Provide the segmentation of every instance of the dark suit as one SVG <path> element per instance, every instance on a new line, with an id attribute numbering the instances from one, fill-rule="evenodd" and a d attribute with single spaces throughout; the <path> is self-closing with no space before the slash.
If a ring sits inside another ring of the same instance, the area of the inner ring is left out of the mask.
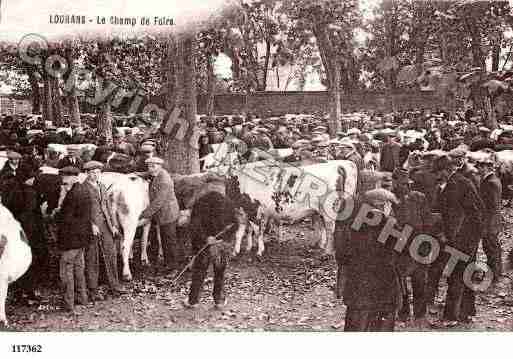
<path id="1" fill-rule="evenodd" d="M 75 167 L 76 168 L 81 169 L 83 165 L 83 161 L 79 158 L 71 158 L 73 157 L 68 155 L 59 160 L 59 161 L 56 167 L 60 169 L 69 166 Z"/>
<path id="2" fill-rule="evenodd" d="M 396 256 L 393 248 L 393 241 L 387 241 L 385 245 L 376 240 L 385 224 L 386 217 L 379 226 L 370 226 L 365 224 L 357 231 L 349 227 L 344 236 L 338 238 L 337 261 L 341 264 L 345 279 L 343 287 L 343 299 L 347 307 L 344 331 L 394 331 L 395 314 L 401 303 L 401 291 L 400 280 L 395 263 Z M 352 224 L 352 219 L 347 223 Z"/>
<path id="3" fill-rule="evenodd" d="M 401 147 L 401 145 L 395 142 L 391 142 L 389 143 L 385 143 L 381 149 L 380 168 L 381 171 L 392 172 L 395 168 L 399 166 L 400 163 L 399 158 L 399 154 Z"/>
<path id="4" fill-rule="evenodd" d="M 64 300 L 68 309 L 73 309 L 75 302 L 75 286 L 79 295 L 80 302 L 87 305 L 87 292 L 86 281 L 84 271 L 85 264 L 84 259 L 85 248 L 90 244 L 92 238 L 91 221 L 91 202 L 84 184 L 75 183 L 66 195 L 56 218 L 59 232 L 58 239 L 58 248 L 62 251 L 60 261 L 60 276 L 65 288 Z"/>
<path id="5" fill-rule="evenodd" d="M 483 223 L 484 221 L 483 234 L 483 249 L 487 257 L 488 266 L 493 270 L 495 281 L 502 273 L 502 264 L 501 266 L 502 251 L 498 239 L 498 235 L 501 230 L 502 185 L 499 179 L 494 173 L 490 173 L 482 179 L 480 187 L 480 193 L 484 204 Z"/>
<path id="6" fill-rule="evenodd" d="M 432 234 L 433 223 L 430 204 L 423 193 L 416 191 L 412 191 L 404 196 L 397 195 L 401 203 L 393 205 L 393 210 L 394 216 L 397 220 L 396 229 L 402 229 L 407 224 L 415 230 L 409 238 L 410 242 L 418 234 Z M 406 278 L 411 277 L 412 288 L 413 292 L 413 312 L 416 319 L 424 318 L 427 312 L 426 290 L 428 275 L 427 267 L 422 265 L 418 265 L 414 262 L 406 261 L 400 271 L 405 273 L 403 277 L 404 281 L 403 288 L 407 289 L 406 282 Z M 399 314 L 400 318 L 405 319 L 409 317 L 410 313 L 410 305 L 409 294 L 406 289 L 403 293 L 403 306 Z M 404 252 L 401 259 L 406 260 L 409 253 Z M 422 246 L 419 251 L 425 250 Z"/>
<path id="7" fill-rule="evenodd" d="M 152 219 L 152 223 L 159 226 L 165 262 L 168 267 L 177 267 L 181 265 L 184 259 L 183 249 L 180 242 L 176 237 L 176 225 L 179 215 L 179 208 L 174 189 L 174 182 L 170 175 L 163 167 L 156 176 L 152 178 L 149 187 L 149 195 L 150 205 L 141 213 L 141 218 L 145 218 Z M 150 248 L 149 253 L 151 262 L 155 262 L 155 258 L 158 253 L 158 249 L 155 230 L 150 231 Z"/>
<path id="8" fill-rule="evenodd" d="M 471 181 L 457 170 L 448 180 L 445 188 L 440 192 L 439 203 L 442 218 L 441 229 L 447 239 L 446 244 L 466 254 L 471 258 L 466 262 L 459 260 L 448 279 L 448 289 L 444 313 L 444 319 L 451 320 L 460 320 L 475 314 L 475 296 L 473 291 L 464 284 L 463 275 L 467 264 L 475 260 L 482 229 L 482 221 L 483 203 Z M 450 255 L 442 249 L 439 256 L 431 267 L 429 289 L 429 297 L 431 301 L 434 299 L 440 278 L 449 259 Z"/>
<path id="9" fill-rule="evenodd" d="M 117 261 L 118 251 L 117 249 L 118 245 L 113 237 L 114 219 L 112 208 L 109 203 L 107 190 L 103 184 L 95 185 L 86 180 L 84 184 L 90 203 L 90 225 L 95 224 L 99 229 L 100 233 L 100 237 L 93 237 L 86 251 L 86 271 L 89 289 L 93 292 L 97 291 L 98 285 L 100 265 L 99 257 L 100 251 L 105 265 L 105 270 L 108 283 L 112 290 L 117 290 L 120 286 L 119 282 Z"/>

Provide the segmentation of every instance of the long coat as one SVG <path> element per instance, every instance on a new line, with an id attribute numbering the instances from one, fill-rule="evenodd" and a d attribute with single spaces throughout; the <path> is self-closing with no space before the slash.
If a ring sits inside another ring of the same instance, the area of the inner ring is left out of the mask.
<path id="1" fill-rule="evenodd" d="M 91 215 L 91 201 L 87 190 L 84 184 L 76 183 L 67 193 L 62 203 L 61 208 L 56 217 L 59 232 L 58 239 L 58 249 L 65 250 L 84 248 L 88 246 L 92 238 Z"/>
<path id="2" fill-rule="evenodd" d="M 99 228 L 103 228 L 106 224 L 107 229 L 113 234 L 113 228 L 116 227 L 114 220 L 114 214 L 111 206 L 108 200 L 108 196 L 106 186 L 100 183 L 98 187 L 94 186 L 89 182 L 85 180 L 84 185 L 88 195 L 90 203 L 91 223 L 96 224 Z"/>
<path id="3" fill-rule="evenodd" d="M 161 169 L 157 175 L 152 180 L 149 187 L 149 196 L 150 202 L 149 206 L 145 209 L 141 215 L 142 218 L 153 218 L 157 220 L 159 224 L 168 224 L 176 221 L 179 216 L 179 205 L 175 193 L 173 180 L 169 174 L 165 169 Z"/>
<path id="4" fill-rule="evenodd" d="M 448 241 L 447 244 L 473 257 L 478 246 L 482 230 L 482 214 L 484 209 L 484 205 L 474 186 L 468 178 L 458 171 L 449 178 L 445 187 L 441 192 L 439 200 L 442 223 L 442 229 Z"/>
<path id="5" fill-rule="evenodd" d="M 480 187 L 480 192 L 484 205 L 483 221 L 484 223 L 484 232 L 492 235 L 496 235 L 499 233 L 501 225 L 502 190 L 502 184 L 498 177 L 493 172 L 482 179 Z"/>
<path id="6" fill-rule="evenodd" d="M 383 171 L 392 172 L 400 163 L 399 158 L 399 154 L 401 147 L 401 145 L 395 142 L 385 143 L 382 148 L 381 152 L 380 165 L 380 170 Z"/>
<path id="7" fill-rule="evenodd" d="M 402 295 L 397 268 L 395 264 L 396 256 L 390 244 L 393 241 L 387 241 L 386 246 L 377 240 L 385 223 L 386 217 L 380 225 L 372 226 L 365 224 L 358 230 L 349 229 L 349 234 L 340 238 L 339 257 L 339 264 L 343 266 L 346 279 L 343 292 L 344 303 L 353 309 L 362 310 L 393 311 L 401 306 L 401 299 Z"/>

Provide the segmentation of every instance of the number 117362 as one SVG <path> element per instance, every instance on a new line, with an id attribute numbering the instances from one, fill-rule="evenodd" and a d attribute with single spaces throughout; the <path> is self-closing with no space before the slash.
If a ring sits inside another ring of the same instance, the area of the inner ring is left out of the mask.
<path id="1" fill-rule="evenodd" d="M 11 352 L 18 353 L 33 353 L 42 352 L 42 345 L 11 345 Z"/>

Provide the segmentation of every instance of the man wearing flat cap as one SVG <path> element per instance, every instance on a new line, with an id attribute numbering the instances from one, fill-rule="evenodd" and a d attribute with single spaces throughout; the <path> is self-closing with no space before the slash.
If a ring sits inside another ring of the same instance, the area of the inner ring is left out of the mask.
<path id="1" fill-rule="evenodd" d="M 482 231 L 484 205 L 475 187 L 469 179 L 459 172 L 453 160 L 448 156 L 442 156 L 433 161 L 433 171 L 438 174 L 439 181 L 442 185 L 438 198 L 441 215 L 441 246 L 445 244 L 468 255 L 470 261 L 475 259 Z M 448 288 L 443 316 L 444 321 L 455 322 L 468 322 L 471 316 L 475 316 L 475 296 L 473 290 L 465 285 L 463 278 L 467 263 L 459 260 L 448 279 Z M 428 303 L 433 303 L 443 271 L 450 258 L 450 254 L 442 248 L 438 257 L 431 266 L 430 276 L 428 286 Z"/>
<path id="2" fill-rule="evenodd" d="M 422 193 L 411 189 L 412 180 L 410 178 L 407 170 L 397 168 L 392 175 L 392 192 L 397 196 L 398 203 L 392 203 L 392 209 L 397 223 L 397 228 L 404 228 L 405 225 L 409 225 L 413 230 L 413 234 L 408 238 L 412 239 L 419 234 L 431 234 L 433 223 L 430 205 L 425 195 Z M 406 277 L 410 275 L 412 284 L 413 296 L 413 313 L 416 321 L 426 321 L 427 308 L 425 288 L 427 284 L 427 276 L 428 274 L 426 266 L 413 265 L 409 271 L 403 276 L 402 280 L 404 280 L 403 304 L 399 314 L 399 319 L 405 321 L 410 317 L 410 302 L 406 282 Z"/>
<path id="3" fill-rule="evenodd" d="M 479 132 L 479 135 L 472 139 L 470 146 L 470 150 L 473 151 L 478 151 L 482 149 L 487 148 L 494 149 L 495 147 L 495 142 L 490 138 L 491 132 L 491 130 L 486 127 L 482 126 L 478 128 Z"/>
<path id="4" fill-rule="evenodd" d="M 146 142 L 141 145 L 139 152 L 140 153 L 136 158 L 135 172 L 146 172 L 148 169 L 146 162 L 145 163 L 146 160 L 155 156 L 155 147 L 150 143 Z"/>
<path id="5" fill-rule="evenodd" d="M 61 252 L 59 267 L 60 278 L 64 288 L 64 310 L 70 312 L 74 312 L 75 300 L 75 291 L 78 295 L 78 303 L 82 305 L 87 305 L 88 301 L 88 297 L 85 274 L 85 252 L 93 238 L 91 212 L 91 205 L 88 192 L 84 184 L 79 183 L 77 175 L 81 172 L 77 168 L 73 167 L 65 167 L 58 171 L 62 180 L 62 193 L 64 196 L 59 210 L 54 217 L 58 227 L 57 247 Z"/>
<path id="6" fill-rule="evenodd" d="M 7 156 L 8 159 L 0 171 L 0 194 L 3 205 L 7 207 L 16 218 L 20 215 L 24 204 L 20 202 L 19 197 L 23 190 L 23 183 L 26 179 L 20 168 L 22 157 L 18 152 L 8 151 Z"/>
<path id="7" fill-rule="evenodd" d="M 119 232 L 116 219 L 111 203 L 108 199 L 107 187 L 99 181 L 103 166 L 102 162 L 90 161 L 83 166 L 84 171 L 87 173 L 87 177 L 83 184 L 84 187 L 87 192 L 90 206 L 91 231 L 93 238 L 86 251 L 86 272 L 89 290 L 93 300 L 101 300 L 98 291 L 98 283 L 100 268 L 100 254 L 105 264 L 105 271 L 110 292 L 114 296 L 118 296 L 127 292 L 119 282 L 117 261 L 118 257 L 118 239 Z"/>
<path id="8" fill-rule="evenodd" d="M 57 168 L 61 168 L 68 167 L 68 166 L 75 167 L 81 169 L 83 165 L 83 161 L 80 157 L 80 146 L 75 144 L 72 144 L 67 146 L 68 155 L 64 156 L 58 163 Z"/>
<path id="9" fill-rule="evenodd" d="M 483 240 L 482 245 L 487 258 L 487 264 L 494 274 L 493 282 L 497 282 L 502 274 L 502 249 L 498 238 L 502 225 L 502 217 L 501 213 L 502 207 L 502 184 L 495 172 L 496 159 L 494 153 L 490 153 L 487 157 L 480 159 L 476 164 L 481 175 L 480 194 L 484 204 L 485 209 L 483 215 L 484 226 L 483 231 Z"/>
<path id="10" fill-rule="evenodd" d="M 148 206 L 142 213 L 140 217 L 144 220 L 152 220 L 159 227 L 166 268 L 163 269 L 168 273 L 180 268 L 184 260 L 184 256 L 183 249 L 180 242 L 177 238 L 176 230 L 177 222 L 179 215 L 179 208 L 177 199 L 175 193 L 173 180 L 165 168 L 163 168 L 164 161 L 156 156 L 145 160 L 148 167 L 148 174 L 152 178 L 149 187 L 149 194 L 150 202 Z M 158 248 L 156 235 L 150 235 L 150 246 L 149 255 L 153 257 L 149 259 L 154 263 L 158 255 Z"/>

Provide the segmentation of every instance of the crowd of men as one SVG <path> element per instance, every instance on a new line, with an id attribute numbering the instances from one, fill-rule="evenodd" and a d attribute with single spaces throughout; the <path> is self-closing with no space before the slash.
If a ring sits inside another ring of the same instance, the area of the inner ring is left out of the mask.
<path id="1" fill-rule="evenodd" d="M 503 275 L 499 238 L 502 203 L 502 185 L 496 174 L 496 151 L 513 148 L 513 128 L 506 126 L 495 132 L 485 127 L 481 118 L 469 112 L 453 115 L 440 111 L 406 111 L 392 114 L 366 113 L 351 114 L 344 117 L 345 130 L 337 132 L 335 139 L 329 135 L 326 117 L 322 114 L 275 116 L 223 116 L 215 118 L 198 117 L 200 130 L 199 155 L 202 167 L 207 156 L 214 151 L 211 145 L 237 139 L 245 146 L 239 152 L 241 161 L 255 161 L 259 159 L 252 148 L 272 153 L 274 149 L 293 149 L 282 161 L 301 164 L 311 161 L 351 160 L 359 170 L 358 204 L 369 203 L 387 216 L 393 214 L 399 223 L 412 225 L 416 231 L 436 234 L 443 245 L 451 245 L 474 259 L 481 241 L 496 282 Z M 119 283 L 117 258 L 119 229 L 98 179 L 101 170 L 144 173 L 150 177 L 150 204 L 141 217 L 141 221 L 150 220 L 159 227 L 167 273 L 181 269 L 185 262 L 185 252 L 176 247 L 178 206 L 173 187 L 173 181 L 158 153 L 159 143 L 151 139 L 155 134 L 147 129 L 131 128 L 122 132 L 114 129 L 112 146 L 96 135 L 94 128 L 77 128 L 59 133 L 53 127 L 43 126 L 41 132 L 32 131 L 38 124 L 28 125 L 26 119 L 3 117 L 0 144 L 7 152 L 8 160 L 0 172 L 0 193 L 3 203 L 22 224 L 28 235 L 35 254 L 32 268 L 19 285 L 30 298 L 37 298 L 36 285 L 48 251 L 39 199 L 30 196 L 29 179 L 35 177 L 40 166 L 58 167 L 63 191 L 56 210 L 51 217 L 57 225 L 57 246 L 60 251 L 60 277 L 65 286 L 64 307 L 73 312 L 76 291 L 78 304 L 104 299 L 98 292 L 100 265 L 102 261 L 110 295 L 122 295 L 127 290 Z M 413 289 L 413 314 L 416 320 L 424 320 L 435 299 L 447 258 L 441 255 L 433 264 L 416 268 L 412 272 L 398 273 L 394 256 L 382 255 L 384 249 L 375 243 L 381 227 L 354 230 L 339 222 L 337 260 L 342 266 L 345 286 L 339 290 L 347 305 L 346 330 L 393 330 L 397 311 L 403 320 L 410 316 L 409 297 L 404 284 L 405 277 L 410 277 Z M 464 266 L 460 265 L 450 274 L 443 318 L 450 322 L 469 322 L 475 314 L 475 293 L 463 284 Z M 359 175 L 370 169 L 391 173 L 391 185 L 387 188 L 395 197 L 367 186 Z M 196 305 L 208 258 L 196 267 L 188 305 Z M 82 151 L 80 146 L 68 146 L 66 157 L 58 156 L 51 144 L 79 144 L 92 143 L 98 146 L 95 154 Z M 118 164 L 103 163 L 97 156 L 100 149 L 121 153 L 129 159 Z M 488 155 L 477 163 L 477 170 L 465 161 L 465 149 L 490 151 Z M 411 153 L 424 152 L 414 167 L 403 168 Z M 224 301 L 221 278 L 214 293 L 216 305 Z M 82 170 L 88 178 L 80 185 L 77 177 Z M 384 203 L 393 203 L 391 208 Z"/>

